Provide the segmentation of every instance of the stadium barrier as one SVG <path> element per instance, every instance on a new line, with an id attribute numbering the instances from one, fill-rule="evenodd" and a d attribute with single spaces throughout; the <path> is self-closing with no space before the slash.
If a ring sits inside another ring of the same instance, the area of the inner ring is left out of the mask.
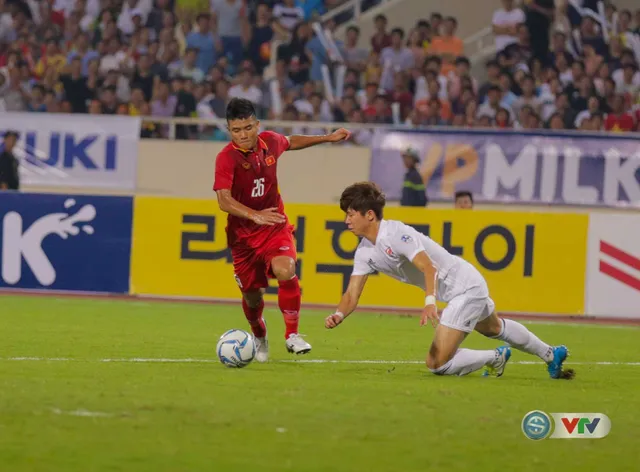
<path id="1" fill-rule="evenodd" d="M 139 117 L 116 116 L 87 116 L 71 114 L 65 115 L 38 113 L 0 113 L 0 136 L 8 130 L 17 131 L 20 138 L 13 152 L 20 161 L 21 185 L 28 188 L 57 187 L 67 194 L 70 187 L 74 187 L 134 192 L 137 184 L 138 150 L 141 121 Z"/>
<path id="2" fill-rule="evenodd" d="M 500 203 L 580 205 L 586 208 L 640 208 L 640 134 L 535 131 L 531 132 L 498 130 L 435 128 L 417 130 L 360 124 L 350 124 L 360 142 L 371 142 L 371 146 L 320 146 L 287 155 L 280 161 L 279 172 L 281 190 L 287 202 L 332 204 L 337 201 L 343 188 L 354 181 L 370 179 L 380 183 L 390 199 L 398 199 L 401 191 L 404 169 L 399 156 L 408 147 L 416 148 L 422 159 L 420 169 L 427 184 L 431 201 L 450 201 L 455 190 L 471 190 L 478 201 Z M 25 157 L 21 162 L 24 188 L 28 191 L 79 193 L 119 193 L 210 198 L 215 156 L 226 143 L 204 141 L 138 140 L 140 118 L 122 117 L 66 117 L 62 119 L 51 115 L 14 114 L 9 118 L 0 118 L 0 130 L 16 128 L 23 133 L 17 147 Z M 157 122 L 211 124 L 223 125 L 225 121 L 184 118 L 163 119 L 155 118 Z M 266 121 L 261 124 L 266 129 L 294 126 L 300 123 Z M 314 128 L 333 130 L 338 123 L 313 123 Z M 370 138 L 363 141 L 362 132 Z"/>
<path id="3" fill-rule="evenodd" d="M 117 293 L 147 296 L 238 300 L 239 295 L 226 242 L 226 217 L 213 200 L 160 197 L 127 197 L 16 193 L 0 193 L 1 276 L 0 288 L 14 289 Z M 476 266 L 486 278 L 499 310 L 516 313 L 640 317 L 640 261 L 637 236 L 640 232 L 640 218 L 634 214 L 592 214 L 435 210 L 396 207 L 386 209 L 386 217 L 407 222 Z M 305 304 L 337 304 L 347 282 L 358 239 L 346 230 L 342 213 L 336 205 L 287 205 L 287 212 L 296 228 L 296 246 L 299 256 L 298 270 Z M 414 309 L 423 303 L 420 291 L 385 277 L 372 275 L 361 300 L 361 306 L 376 308 Z M 274 283 L 268 290 L 266 299 L 276 301 L 276 287 Z"/>
<path id="4" fill-rule="evenodd" d="M 133 217 L 133 197 L 45 194 L 24 194 L 9 192 L 0 192 L 1 254 L 0 288 L 112 293 L 129 294 L 130 257 L 132 244 L 131 233 Z"/>
<path id="5" fill-rule="evenodd" d="M 428 234 L 453 253 L 461 256 L 473 263 L 486 276 L 493 298 L 503 311 L 528 313 L 584 314 L 585 261 L 588 221 L 587 215 L 438 210 L 427 211 L 411 208 L 388 208 L 386 218 L 402 220 Z M 230 299 L 238 299 L 238 293 L 225 234 L 226 215 L 210 200 L 145 197 L 136 197 L 135 202 L 132 259 L 132 293 L 142 295 Z M 330 304 L 337 303 L 347 284 L 357 240 L 346 228 L 343 214 L 337 206 L 305 205 L 287 205 L 286 210 L 296 228 L 296 243 L 300 261 L 298 271 L 305 303 Z M 371 276 L 361 300 L 361 306 L 395 308 L 414 308 L 422 302 L 422 294 L 413 288 L 386 278 Z M 267 299 L 275 300 L 276 284 L 268 290 Z"/>

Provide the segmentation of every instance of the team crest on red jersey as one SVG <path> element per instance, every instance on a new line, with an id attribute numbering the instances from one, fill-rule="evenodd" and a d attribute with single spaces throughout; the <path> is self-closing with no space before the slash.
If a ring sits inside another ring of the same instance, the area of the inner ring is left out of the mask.
<path id="1" fill-rule="evenodd" d="M 245 170 L 246 170 L 250 169 L 251 165 L 250 163 L 246 162 L 245 161 L 242 165 Z"/>
<path id="2" fill-rule="evenodd" d="M 272 155 L 268 155 L 265 161 L 267 166 L 271 166 L 271 165 L 275 164 L 276 161 L 274 156 Z"/>

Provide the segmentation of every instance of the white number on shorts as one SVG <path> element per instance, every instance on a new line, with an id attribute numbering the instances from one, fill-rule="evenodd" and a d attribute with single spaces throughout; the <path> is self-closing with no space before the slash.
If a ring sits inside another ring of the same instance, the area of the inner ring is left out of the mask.
<path id="1" fill-rule="evenodd" d="M 264 178 L 254 179 L 254 186 L 252 190 L 251 196 L 255 198 L 256 197 L 262 197 L 264 194 Z"/>

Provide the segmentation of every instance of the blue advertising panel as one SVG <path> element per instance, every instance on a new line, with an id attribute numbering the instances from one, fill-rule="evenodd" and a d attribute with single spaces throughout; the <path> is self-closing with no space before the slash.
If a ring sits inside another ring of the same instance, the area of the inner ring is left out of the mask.
<path id="1" fill-rule="evenodd" d="M 26 194 L 3 192 L 0 196 L 0 287 L 9 288 L 122 293 L 129 293 L 129 280 L 133 206 L 133 197 L 123 197 L 45 194 Z"/>

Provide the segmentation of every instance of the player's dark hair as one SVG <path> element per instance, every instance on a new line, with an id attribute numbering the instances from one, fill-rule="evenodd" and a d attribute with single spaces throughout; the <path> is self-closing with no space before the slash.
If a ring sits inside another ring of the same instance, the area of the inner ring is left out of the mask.
<path id="1" fill-rule="evenodd" d="M 251 101 L 243 98 L 232 98 L 228 104 L 226 108 L 226 120 L 229 121 L 240 119 L 245 119 L 257 116 L 256 115 L 255 107 Z"/>
<path id="2" fill-rule="evenodd" d="M 340 200 L 340 207 L 345 213 L 350 209 L 358 212 L 363 215 L 370 210 L 373 211 L 377 219 L 381 220 L 383 216 L 383 209 L 386 203 L 386 198 L 384 194 L 376 183 L 367 181 L 352 184 L 343 191 Z"/>
<path id="3" fill-rule="evenodd" d="M 457 191 L 455 194 L 455 200 L 456 202 L 459 198 L 468 197 L 471 201 L 473 204 L 473 196 L 471 192 L 469 191 Z"/>

